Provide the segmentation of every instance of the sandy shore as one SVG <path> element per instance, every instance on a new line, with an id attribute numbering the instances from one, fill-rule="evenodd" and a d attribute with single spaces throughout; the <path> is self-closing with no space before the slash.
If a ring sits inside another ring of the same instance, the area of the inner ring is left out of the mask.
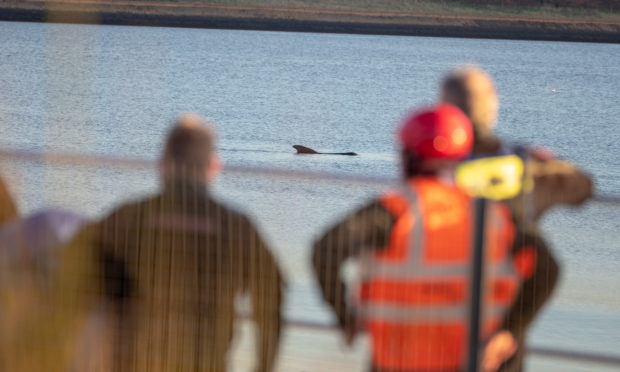
<path id="1" fill-rule="evenodd" d="M 160 2 L 111 2 L 67 0 L 46 2 L 30 1 L 0 1 L 0 21 L 22 21 L 151 26 L 206 28 L 310 32 L 394 35 L 539 40 L 620 43 L 620 22 L 582 20 L 553 20 L 526 18 L 459 16 L 388 12 L 348 11 L 238 6 L 222 6 Z"/>

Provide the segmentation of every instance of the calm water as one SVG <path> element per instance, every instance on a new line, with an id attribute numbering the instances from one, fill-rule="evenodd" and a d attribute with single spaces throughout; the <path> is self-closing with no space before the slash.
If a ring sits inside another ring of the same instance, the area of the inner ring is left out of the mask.
<path id="1" fill-rule="evenodd" d="M 594 176 L 598 193 L 620 195 L 620 95 L 620 45 L 435 38 L 370 36 L 18 23 L 0 23 L 0 148 L 157 159 L 164 131 L 177 114 L 194 110 L 212 119 L 218 127 L 220 156 L 229 165 L 307 170 L 344 174 L 398 177 L 393 132 L 400 118 L 412 108 L 434 102 L 441 77 L 457 64 L 473 62 L 488 70 L 496 79 L 501 98 L 499 133 L 515 141 L 548 145 L 559 155 L 577 162 Z M 560 288 L 535 325 L 530 340 L 534 345 L 617 353 L 620 346 L 620 208 L 591 203 L 577 211 L 562 207 L 544 219 L 544 228 L 565 268 Z M 254 216 L 279 257 L 289 281 L 288 316 L 327 322 L 331 318 L 316 296 L 314 281 L 308 269 L 308 244 L 333 221 L 380 191 L 380 186 L 280 178 L 273 179 L 224 173 L 215 187 L 216 193 Z M 22 211 L 28 212 L 50 205 L 78 210 L 92 217 L 100 216 L 117 202 L 156 189 L 157 178 L 151 170 L 76 167 L 2 161 L 2 173 L 17 194 Z M 292 144 L 301 144 L 323 151 L 356 151 L 360 157 L 295 156 Z"/>

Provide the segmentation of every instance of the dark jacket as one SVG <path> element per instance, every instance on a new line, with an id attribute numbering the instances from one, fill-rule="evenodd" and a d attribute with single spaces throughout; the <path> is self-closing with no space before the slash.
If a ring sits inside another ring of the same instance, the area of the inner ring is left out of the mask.
<path id="1" fill-rule="evenodd" d="M 95 244 L 101 252 L 103 263 L 103 285 L 106 296 L 116 304 L 119 323 L 115 362 L 119 371 L 224 371 L 227 352 L 232 338 L 235 300 L 239 294 L 249 292 L 253 304 L 252 311 L 257 324 L 257 371 L 272 371 L 278 346 L 281 325 L 280 308 L 282 301 L 283 279 L 272 255 L 254 227 L 246 217 L 216 202 L 207 195 L 205 188 L 184 183 L 175 183 L 166 185 L 163 195 L 124 206 L 116 210 L 98 224 Z"/>
<path id="2" fill-rule="evenodd" d="M 520 245 L 532 244 L 538 247 L 538 262 L 533 276 L 523 283 L 523 287 L 517 298 L 516 303 L 522 310 L 515 309 L 509 313 L 504 323 L 505 328 L 512 331 L 520 345 L 516 355 L 499 369 L 503 372 L 517 372 L 523 369 L 525 330 L 555 288 L 559 273 L 558 263 L 539 229 L 539 220 L 547 210 L 556 205 L 580 205 L 593 195 L 593 183 L 590 176 L 571 163 L 554 157 L 547 150 L 521 147 L 519 151 L 525 166 L 525 180 L 524 191 L 516 197 L 506 201 L 511 210 L 512 215 L 519 232 L 517 238 Z M 474 144 L 474 156 L 478 157 L 504 155 L 508 152 L 513 152 L 516 147 L 503 142 L 495 136 L 484 138 L 477 138 Z M 539 296 L 530 296 L 533 290 Z"/>

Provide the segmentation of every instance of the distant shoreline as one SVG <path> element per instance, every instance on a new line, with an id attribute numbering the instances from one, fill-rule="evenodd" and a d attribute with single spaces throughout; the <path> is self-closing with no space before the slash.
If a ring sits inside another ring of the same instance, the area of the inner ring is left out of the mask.
<path id="1" fill-rule="evenodd" d="M 555 41 L 620 43 L 620 24 L 615 22 L 553 20 L 517 18 L 432 15 L 401 13 L 350 12 L 322 10 L 231 6 L 176 6 L 172 3 L 157 3 L 147 6 L 141 4 L 90 2 L 26 2 L 22 3 L 0 2 L 0 21 L 15 21 L 115 25 L 150 26 L 250 30 L 361 34 L 415 36 Z"/>

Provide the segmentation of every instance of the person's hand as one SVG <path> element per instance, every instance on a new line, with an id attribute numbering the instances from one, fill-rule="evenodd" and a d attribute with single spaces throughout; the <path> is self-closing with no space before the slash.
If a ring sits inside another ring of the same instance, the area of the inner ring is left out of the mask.
<path id="1" fill-rule="evenodd" d="M 342 328 L 344 338 L 344 342 L 346 346 L 351 347 L 353 344 L 356 336 L 359 330 L 358 319 L 354 316 L 350 316 L 343 329 Z"/>
<path id="2" fill-rule="evenodd" d="M 355 338 L 357 334 L 357 326 L 353 325 L 350 326 L 345 328 L 344 331 L 344 339 L 346 346 L 352 346 Z"/>
<path id="3" fill-rule="evenodd" d="M 514 355 L 517 350 L 518 346 L 516 341 L 512 334 L 508 331 L 501 331 L 493 336 L 486 346 L 484 352 L 482 363 L 483 372 L 496 372 L 504 362 Z"/>

